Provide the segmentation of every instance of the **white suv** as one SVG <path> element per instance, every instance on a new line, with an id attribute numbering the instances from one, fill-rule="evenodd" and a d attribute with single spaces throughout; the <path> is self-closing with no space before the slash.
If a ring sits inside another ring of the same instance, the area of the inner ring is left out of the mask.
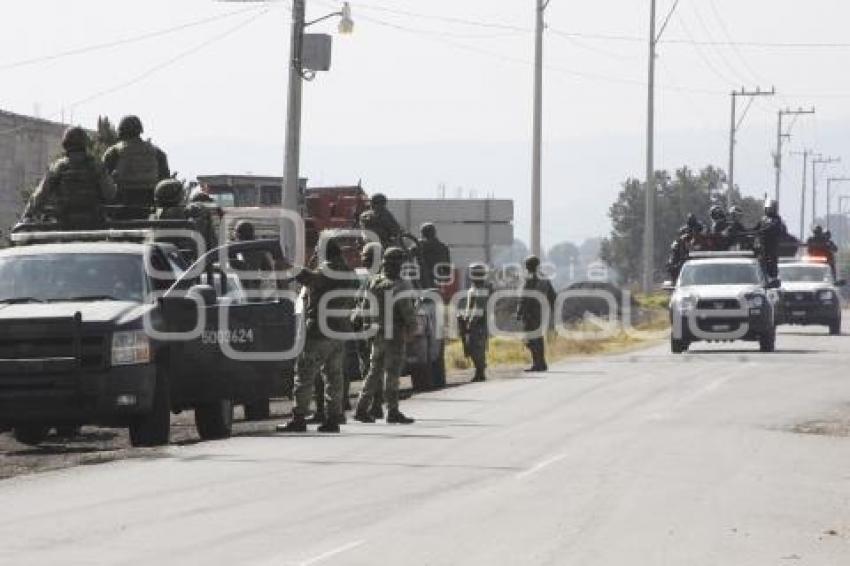
<path id="1" fill-rule="evenodd" d="M 671 349 L 672 353 L 681 353 L 687 350 L 691 343 L 698 341 L 719 342 L 729 342 L 738 340 L 759 341 L 760 351 L 769 352 L 775 349 L 776 327 L 775 315 L 778 294 L 774 287 L 777 283 L 769 284 L 758 259 L 746 252 L 701 252 L 692 254 L 682 267 L 675 288 L 670 282 L 664 287 L 673 292 L 669 306 L 672 326 Z"/>

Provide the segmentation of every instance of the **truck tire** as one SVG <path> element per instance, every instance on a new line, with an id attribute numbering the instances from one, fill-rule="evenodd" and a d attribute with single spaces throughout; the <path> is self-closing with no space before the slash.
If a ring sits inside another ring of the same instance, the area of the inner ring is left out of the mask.
<path id="1" fill-rule="evenodd" d="M 433 389 L 432 372 L 431 374 L 432 366 L 429 362 L 425 364 L 417 364 L 410 367 L 410 372 L 412 387 L 415 392 L 423 392 Z"/>
<path id="2" fill-rule="evenodd" d="M 231 399 L 221 399 L 198 406 L 194 409 L 196 427 L 199 435 L 202 440 L 216 440 L 229 438 L 232 432 L 233 410 L 233 403 Z"/>
<path id="3" fill-rule="evenodd" d="M 22 444 L 32 446 L 36 446 L 43 442 L 49 431 L 49 427 L 42 425 L 34 424 L 36 425 L 26 425 L 18 426 L 13 429 L 13 435 L 16 441 Z"/>
<path id="4" fill-rule="evenodd" d="M 829 334 L 834 336 L 841 334 L 841 318 L 837 318 L 837 319 L 829 323 Z"/>
<path id="5" fill-rule="evenodd" d="M 267 420 L 271 417 L 270 399 L 264 399 L 262 400 L 254 401 L 249 403 L 245 403 L 243 407 L 245 420 L 253 422 Z"/>
<path id="6" fill-rule="evenodd" d="M 761 336 L 759 339 L 760 352 L 774 352 L 775 348 L 776 334 L 774 332 L 767 335 Z"/>
<path id="7" fill-rule="evenodd" d="M 157 372 L 153 403 L 150 413 L 138 418 L 129 425 L 130 440 L 133 447 L 148 447 L 165 445 L 169 443 L 170 435 L 171 408 L 170 403 L 170 382 L 166 371 L 161 368 Z"/>
<path id="8" fill-rule="evenodd" d="M 671 347 L 671 352 L 675 354 L 680 354 L 686 352 L 688 349 L 689 345 L 687 341 L 672 338 L 670 343 Z"/>

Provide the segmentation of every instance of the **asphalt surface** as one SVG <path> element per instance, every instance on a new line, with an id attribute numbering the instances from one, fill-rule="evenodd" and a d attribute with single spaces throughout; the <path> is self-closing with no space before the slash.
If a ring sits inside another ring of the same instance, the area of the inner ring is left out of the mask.
<path id="1" fill-rule="evenodd" d="M 143 458 L 18 477 L 0 482 L 0 564 L 359 565 L 465 564 L 690 565 L 850 564 L 850 336 L 828 337 L 822 329 L 782 331 L 774 354 L 759 354 L 755 345 L 696 346 L 694 352 L 675 357 L 663 346 L 623 356 L 566 362 L 547 374 L 530 374 L 418 396 L 405 402 L 402 409 L 419 420 L 412 426 L 352 424 L 340 436 L 258 434 L 219 442 L 169 447 Z"/>

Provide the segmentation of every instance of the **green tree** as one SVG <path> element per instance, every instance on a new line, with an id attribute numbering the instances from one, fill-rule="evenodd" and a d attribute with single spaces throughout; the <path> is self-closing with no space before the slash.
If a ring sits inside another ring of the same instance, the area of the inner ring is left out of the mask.
<path id="1" fill-rule="evenodd" d="M 655 246 L 653 261 L 656 281 L 662 279 L 670 243 L 674 241 L 688 213 L 694 213 L 703 223 L 708 224 L 708 210 L 714 204 L 725 205 L 725 194 L 721 195 L 718 190 L 725 175 L 720 169 L 709 166 L 696 173 L 685 166 L 672 175 L 666 171 L 657 172 L 657 191 L 654 232 Z M 646 184 L 636 179 L 628 179 L 609 211 L 612 227 L 610 236 L 603 241 L 600 250 L 600 258 L 618 271 L 624 283 L 638 282 L 642 269 L 645 199 Z M 760 218 L 763 202 L 750 197 L 742 198 L 739 191 L 735 188 L 731 199 L 744 210 L 744 225 L 753 225 Z"/>

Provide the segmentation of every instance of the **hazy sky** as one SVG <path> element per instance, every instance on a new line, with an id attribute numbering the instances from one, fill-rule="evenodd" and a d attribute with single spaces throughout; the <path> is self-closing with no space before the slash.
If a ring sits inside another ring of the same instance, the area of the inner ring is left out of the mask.
<path id="1" fill-rule="evenodd" d="M 335 38 L 333 69 L 305 86 L 303 173 L 315 183 L 352 183 L 362 178 L 365 187 L 401 197 L 433 197 L 442 183 L 453 196 L 459 189 L 517 200 L 517 235 L 527 240 L 530 164 L 533 0 L 353 0 L 355 35 Z M 252 4 L 189 0 L 121 2 L 102 0 L 31 0 L 7 5 L 0 42 L 0 108 L 91 125 L 100 113 L 116 118 L 131 111 L 143 117 L 149 134 L 170 153 L 173 168 L 188 176 L 220 172 L 281 174 L 289 29 L 289 2 Z M 657 167 L 727 165 L 730 89 L 775 85 L 781 96 L 756 101 L 743 123 L 737 152 L 736 179 L 746 194 L 760 195 L 773 190 L 772 150 L 776 139 L 776 111 L 779 106 L 817 106 L 817 118 L 802 118 L 795 124 L 789 151 L 810 147 L 829 155 L 847 152 L 850 120 L 850 47 L 778 46 L 772 43 L 850 42 L 845 31 L 850 9 L 845 0 L 681 0 L 659 49 L 656 159 Z M 647 47 L 634 39 L 647 35 L 649 0 L 601 0 L 594 2 L 552 0 L 547 15 L 545 99 L 544 245 L 607 233 L 607 209 L 626 176 L 644 176 Z M 786 155 L 782 209 L 793 229 L 798 225 L 800 158 Z M 308 15 L 318 17 L 340 5 L 332 0 L 308 0 Z M 659 21 L 674 1 L 659 0 Z M 563 32 L 617 37 L 576 39 Z M 333 22 L 316 25 L 316 31 L 334 32 Z M 73 49 L 77 54 L 50 58 Z M 729 38 L 744 45 L 728 47 Z M 840 164 L 832 174 L 845 174 Z M 182 30 L 159 33 L 186 24 Z"/>

